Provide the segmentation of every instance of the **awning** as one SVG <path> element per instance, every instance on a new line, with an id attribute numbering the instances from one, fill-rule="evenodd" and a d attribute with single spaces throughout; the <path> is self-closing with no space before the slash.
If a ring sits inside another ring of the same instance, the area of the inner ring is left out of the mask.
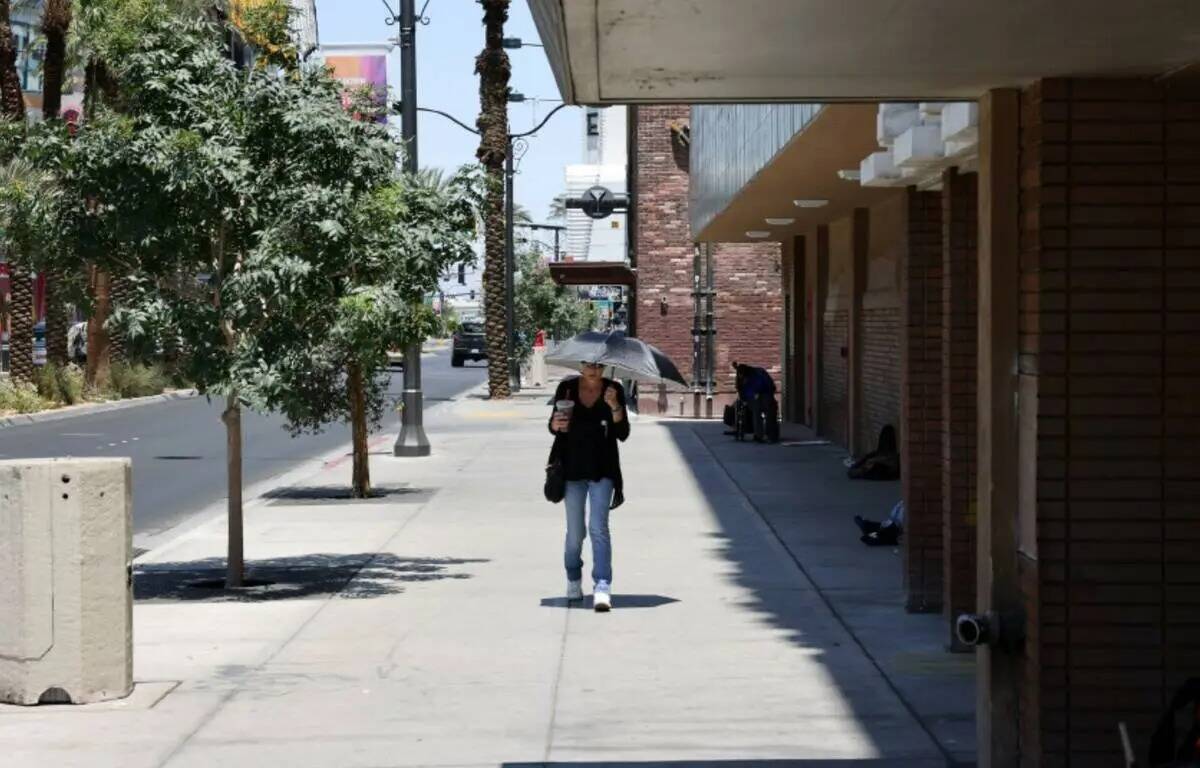
<path id="1" fill-rule="evenodd" d="M 756 230 L 770 230 L 772 240 L 786 241 L 812 227 L 850 214 L 855 208 L 871 206 L 894 194 L 894 190 L 863 187 L 857 180 L 844 180 L 837 175 L 840 170 L 857 169 L 862 158 L 878 148 L 876 133 L 877 106 L 862 104 L 838 104 L 825 107 L 809 125 L 776 154 L 700 232 L 694 234 L 696 240 L 711 242 L 753 242 L 746 232 Z"/>
<path id="2" fill-rule="evenodd" d="M 564 101 L 577 104 L 680 103 L 865 100 L 870 101 L 970 100 L 996 87 L 1019 87 L 1043 77 L 1162 75 L 1200 60 L 1200 0 L 876 0 L 853 2 L 810 0 L 528 0 Z"/>
<path id="3" fill-rule="evenodd" d="M 575 262 L 552 262 L 549 266 L 552 278 L 558 285 L 584 285 L 607 286 L 613 285 L 636 286 L 636 273 L 624 262 L 577 261 Z"/>

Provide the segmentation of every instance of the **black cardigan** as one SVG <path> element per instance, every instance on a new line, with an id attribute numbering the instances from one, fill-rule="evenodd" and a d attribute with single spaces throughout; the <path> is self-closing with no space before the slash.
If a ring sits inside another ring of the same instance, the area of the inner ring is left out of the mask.
<path id="1" fill-rule="evenodd" d="M 608 433 L 602 458 L 605 477 L 612 479 L 614 486 L 614 495 L 611 508 L 615 509 L 624 503 L 623 482 L 619 458 L 618 441 L 624 442 L 630 434 L 628 411 L 620 422 L 612 421 L 610 408 L 609 417 L 613 427 Z M 579 392 L 579 377 L 565 379 L 558 385 L 553 401 L 568 399 L 578 403 L 580 399 Z M 566 434 L 554 432 L 552 426 L 553 412 L 548 427 L 555 438 L 549 461 L 564 460 L 567 446 Z M 617 382 L 604 378 L 601 398 L 597 402 L 598 406 L 608 409 L 608 405 L 603 399 L 604 388 L 611 387 L 616 389 L 618 401 L 621 408 L 626 408 L 626 397 L 623 387 Z"/>

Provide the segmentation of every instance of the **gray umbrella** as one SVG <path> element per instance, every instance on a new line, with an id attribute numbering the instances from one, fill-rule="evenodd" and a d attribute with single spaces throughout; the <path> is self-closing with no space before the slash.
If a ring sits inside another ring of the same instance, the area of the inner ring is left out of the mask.
<path id="1" fill-rule="evenodd" d="M 622 332 L 598 332 L 592 331 L 580 334 L 560 344 L 545 360 L 549 364 L 579 370 L 584 363 L 599 364 L 614 370 L 616 377 L 641 380 L 672 381 L 687 386 L 686 382 L 676 366 L 661 350 L 636 338 L 628 337 Z"/>

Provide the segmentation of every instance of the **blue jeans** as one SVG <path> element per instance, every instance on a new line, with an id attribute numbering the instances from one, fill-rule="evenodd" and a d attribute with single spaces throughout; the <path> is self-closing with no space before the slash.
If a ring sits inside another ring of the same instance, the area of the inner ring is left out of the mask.
<path id="1" fill-rule="evenodd" d="M 578 581 L 582 580 L 582 548 L 585 537 L 590 534 L 592 541 L 593 567 L 592 576 L 594 584 L 610 584 L 612 579 L 612 559 L 609 526 L 609 513 L 614 491 L 613 481 L 608 479 L 597 481 L 567 481 L 566 486 L 565 505 L 567 521 L 564 561 L 569 581 Z M 590 515 L 585 528 L 585 507 L 590 502 Z"/>

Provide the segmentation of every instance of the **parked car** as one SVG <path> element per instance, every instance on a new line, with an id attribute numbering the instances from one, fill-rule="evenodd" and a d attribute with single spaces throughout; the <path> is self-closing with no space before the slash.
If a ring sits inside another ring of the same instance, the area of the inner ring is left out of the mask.
<path id="1" fill-rule="evenodd" d="M 462 367 L 466 360 L 478 361 L 487 359 L 486 337 L 484 331 L 483 324 L 479 322 L 463 322 L 453 336 L 451 363 L 453 367 Z"/>

